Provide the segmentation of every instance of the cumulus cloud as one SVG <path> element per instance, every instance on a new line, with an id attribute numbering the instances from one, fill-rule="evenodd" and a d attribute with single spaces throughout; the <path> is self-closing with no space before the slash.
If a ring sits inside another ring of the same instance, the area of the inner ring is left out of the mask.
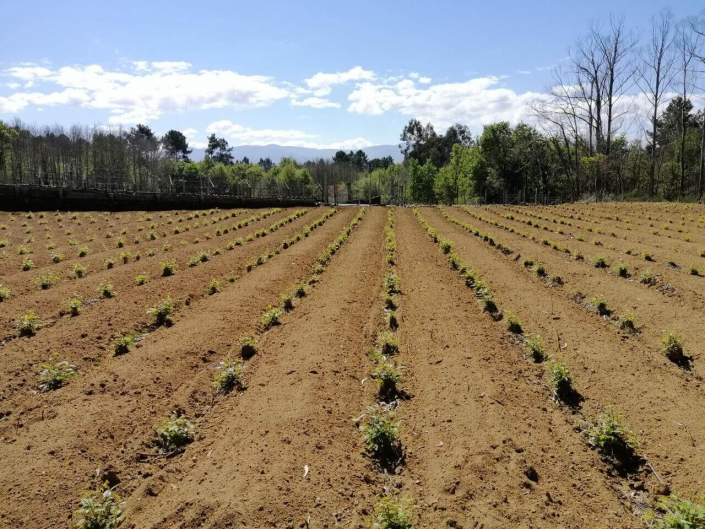
<path id="1" fill-rule="evenodd" d="M 129 73 L 105 70 L 99 65 L 61 67 L 57 71 L 31 65 L 10 68 L 4 72 L 10 77 L 30 83 L 36 82 L 51 83 L 61 90 L 42 94 L 36 93 L 18 93 L 5 97 L 0 97 L 0 112 L 18 112 L 30 104 L 71 105 L 111 111 L 110 123 L 121 124 L 144 122 L 156 119 L 165 113 L 214 108 L 247 108 L 267 106 L 292 95 L 287 89 L 277 86 L 270 77 L 255 75 L 244 75 L 228 70 L 202 70 L 192 73 L 190 64 L 185 62 L 152 62 L 138 61 L 133 64 L 134 73 Z"/>
<path id="2" fill-rule="evenodd" d="M 432 81 L 433 80 L 429 77 L 421 77 L 417 80 L 422 84 L 430 84 Z"/>
<path id="3" fill-rule="evenodd" d="M 291 104 L 294 106 L 308 106 L 314 108 L 338 108 L 342 105 L 324 98 L 316 97 L 309 97 L 300 101 L 296 99 L 291 99 Z"/>
<path id="4" fill-rule="evenodd" d="M 207 133 L 223 136 L 237 144 L 248 145 L 262 145 L 275 144 L 285 146 L 293 146 L 315 148 L 350 149 L 359 149 L 375 145 L 365 138 L 357 138 L 329 143 L 323 143 L 316 141 L 317 135 L 294 129 L 256 129 L 240 125 L 228 120 L 221 120 L 212 123 L 206 128 Z"/>
<path id="5" fill-rule="evenodd" d="M 354 113 L 376 115 L 393 112 L 415 117 L 424 121 L 429 121 L 442 128 L 457 122 L 478 126 L 504 120 L 514 123 L 530 120 L 532 116 L 527 105 L 538 98 L 547 97 L 543 94 L 528 92 L 519 94 L 510 89 L 500 86 L 500 77 L 489 76 L 472 79 L 464 82 L 439 84 L 418 89 L 413 81 L 407 80 L 391 85 L 381 85 L 368 82 L 360 84 L 348 97 L 350 103 L 348 110 Z"/>
<path id="6" fill-rule="evenodd" d="M 325 96 L 331 93 L 333 86 L 347 83 L 353 81 L 373 80 L 375 77 L 375 72 L 368 70 L 364 70 L 361 66 L 356 66 L 345 72 L 329 73 L 318 73 L 304 81 L 308 88 L 313 91 L 314 95 L 318 97 Z"/>

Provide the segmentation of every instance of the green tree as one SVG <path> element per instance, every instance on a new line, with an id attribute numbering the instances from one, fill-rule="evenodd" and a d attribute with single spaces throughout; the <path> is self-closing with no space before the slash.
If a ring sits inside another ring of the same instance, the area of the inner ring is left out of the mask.
<path id="1" fill-rule="evenodd" d="M 409 178 L 410 176 L 409 189 L 411 199 L 416 202 L 424 202 L 432 205 L 434 199 L 434 186 L 437 170 L 430 159 L 426 163 L 422 165 L 415 159 L 412 158 L 409 167 Z"/>
<path id="2" fill-rule="evenodd" d="M 181 160 L 186 161 L 188 160 L 188 156 L 192 151 L 189 147 L 185 135 L 179 131 L 171 129 L 162 138 L 162 144 L 166 152 L 168 157 L 175 161 Z"/>

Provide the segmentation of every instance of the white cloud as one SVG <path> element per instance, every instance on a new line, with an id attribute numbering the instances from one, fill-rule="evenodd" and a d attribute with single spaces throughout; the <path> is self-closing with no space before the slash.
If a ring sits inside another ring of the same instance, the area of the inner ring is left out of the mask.
<path id="1" fill-rule="evenodd" d="M 314 97 L 309 97 L 300 101 L 296 99 L 291 99 L 291 104 L 294 106 L 307 106 L 320 109 L 323 108 L 339 108 L 340 104 L 329 100 L 324 98 Z"/>
<path id="2" fill-rule="evenodd" d="M 55 70 L 34 66 L 24 66 L 11 68 L 5 71 L 8 76 L 28 82 L 40 81 L 53 84 L 65 90 L 43 94 L 31 93 L 16 93 L 0 99 L 0 112 L 18 112 L 30 104 L 60 104 L 110 110 L 114 114 L 109 119 L 109 123 L 132 123 L 142 118 L 143 122 L 159 118 L 163 113 L 214 108 L 247 108 L 267 106 L 292 95 L 289 90 L 276 86 L 271 78 L 257 75 L 243 75 L 227 70 L 203 70 L 191 73 L 189 62 L 154 62 L 138 61 L 133 64 L 135 69 L 134 73 L 107 71 L 98 65 L 63 67 Z M 45 97 L 48 103 L 42 102 Z"/>
<path id="3" fill-rule="evenodd" d="M 13 90 L 19 88 L 21 85 L 19 83 L 15 82 L 7 82 L 9 83 L 5 83 L 5 86 Z"/>
<path id="4" fill-rule="evenodd" d="M 187 139 L 190 139 L 194 137 L 198 132 L 196 129 L 192 128 L 187 128 L 182 131 L 181 131 Z"/>
<path id="5" fill-rule="evenodd" d="M 409 74 L 409 78 L 416 79 L 418 79 L 420 76 L 421 75 L 417 72 L 412 72 Z"/>
<path id="6" fill-rule="evenodd" d="M 420 84 L 430 84 L 432 81 L 433 80 L 429 77 L 421 77 L 418 79 Z"/>
<path id="7" fill-rule="evenodd" d="M 309 88 L 314 91 L 314 95 L 319 97 L 329 95 L 333 86 L 343 84 L 352 81 L 372 80 L 376 77 L 374 71 L 364 70 L 361 66 L 357 66 L 345 72 L 329 73 L 323 73 L 319 72 L 312 77 L 304 81 Z"/>
<path id="8" fill-rule="evenodd" d="M 223 136 L 239 145 L 262 145 L 275 144 L 285 146 L 293 146 L 314 148 L 347 149 L 361 149 L 375 144 L 364 138 L 357 138 L 328 143 L 323 143 L 316 141 L 317 135 L 294 129 L 255 129 L 237 124 L 229 120 L 222 120 L 211 123 L 205 130 L 210 134 Z"/>
<path id="9" fill-rule="evenodd" d="M 515 124 L 521 121 L 529 121 L 532 116 L 528 106 L 531 102 L 546 95 L 529 92 L 519 94 L 510 89 L 500 86 L 500 77 L 480 77 L 463 82 L 440 84 L 418 89 L 411 80 L 402 81 L 393 85 L 380 85 L 367 82 L 359 85 L 348 97 L 350 104 L 348 110 L 355 113 L 377 115 L 389 112 L 396 112 L 429 121 L 441 129 L 459 121 L 475 127 L 498 121 L 508 121 Z"/>
<path id="10" fill-rule="evenodd" d="M 531 71 L 527 70 L 518 70 L 517 73 L 523 75 L 528 75 L 532 73 Z"/>

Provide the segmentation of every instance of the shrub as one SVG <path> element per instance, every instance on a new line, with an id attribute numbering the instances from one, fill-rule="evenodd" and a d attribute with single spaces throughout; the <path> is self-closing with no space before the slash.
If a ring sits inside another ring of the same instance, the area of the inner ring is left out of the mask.
<path id="1" fill-rule="evenodd" d="M 177 264 L 174 261 L 168 260 L 161 263 L 162 272 L 162 276 L 165 277 L 171 276 L 175 274 L 178 268 Z"/>
<path id="2" fill-rule="evenodd" d="M 242 367 L 230 359 L 219 363 L 218 372 L 213 382 L 213 384 L 217 391 L 223 393 L 227 393 L 241 385 L 241 377 Z"/>
<path id="3" fill-rule="evenodd" d="M 75 264 L 72 269 L 72 274 L 74 278 L 81 278 L 85 276 L 86 269 L 85 267 L 78 264 Z"/>
<path id="4" fill-rule="evenodd" d="M 398 353 L 399 347 L 399 342 L 397 337 L 393 333 L 387 332 L 382 332 L 377 338 L 377 344 L 382 355 L 389 356 L 393 355 Z"/>
<path id="5" fill-rule="evenodd" d="M 585 424 L 583 432 L 587 437 L 590 445 L 597 449 L 605 455 L 616 460 L 621 461 L 632 458 L 637 445 L 636 440 L 632 433 L 623 425 L 621 416 L 615 415 L 612 411 L 608 410 L 599 414 L 595 424 Z"/>
<path id="6" fill-rule="evenodd" d="M 523 329 L 520 320 L 514 315 L 508 312 L 507 317 L 507 327 L 510 332 L 517 334 L 523 333 Z"/>
<path id="7" fill-rule="evenodd" d="M 80 258 L 84 257 L 88 255 L 89 249 L 86 247 L 80 247 L 78 251 L 78 257 Z"/>
<path id="8" fill-rule="evenodd" d="M 363 437 L 366 448 L 371 457 L 376 459 L 385 466 L 390 467 L 394 467 L 401 459 L 403 454 L 400 440 L 399 439 L 399 423 L 393 419 L 392 414 L 384 415 L 378 414 L 377 408 L 371 408 L 367 410 L 370 414 L 370 420 L 363 428 Z"/>
<path id="9" fill-rule="evenodd" d="M 113 489 L 106 486 L 91 493 L 85 493 L 82 498 L 78 509 L 74 512 L 73 517 L 76 521 L 76 529 L 117 529 L 121 524 L 123 519 L 122 514 L 122 503 L 120 498 L 113 490 Z"/>
<path id="10" fill-rule="evenodd" d="M 574 393 L 574 389 L 572 383 L 572 376 L 566 364 L 558 361 L 552 361 L 549 366 L 551 381 L 556 398 L 564 401 L 570 398 Z"/>
<path id="11" fill-rule="evenodd" d="M 398 394 L 397 384 L 401 379 L 402 375 L 400 369 L 391 363 L 383 360 L 376 368 L 372 375 L 373 377 L 378 383 L 379 395 L 382 400 L 389 401 L 393 399 Z"/>
<path id="12" fill-rule="evenodd" d="M 149 276 L 145 274 L 139 274 L 135 279 L 136 284 L 139 286 L 146 284 L 149 280 Z"/>
<path id="13" fill-rule="evenodd" d="M 257 351 L 256 341 L 254 337 L 249 335 L 247 336 L 243 336 L 239 339 L 240 351 L 241 355 L 244 359 L 248 359 L 255 355 Z"/>
<path id="14" fill-rule="evenodd" d="M 405 510 L 403 506 L 395 502 L 388 496 L 384 496 L 380 501 L 375 508 L 374 513 L 372 518 L 371 529 L 411 529 L 413 526 L 411 519 L 411 515 Z"/>
<path id="15" fill-rule="evenodd" d="M 536 335 L 537 336 L 532 336 L 525 339 L 525 346 L 528 351 L 535 362 L 539 363 L 544 361 L 546 356 L 543 347 L 543 341 L 540 336 Z"/>
<path id="16" fill-rule="evenodd" d="M 669 497 L 663 498 L 657 503 L 656 510 L 648 511 L 644 518 L 648 523 L 650 528 L 655 529 L 693 529 L 705 527 L 705 506 L 686 499 L 681 498 L 672 493 Z"/>
<path id="17" fill-rule="evenodd" d="M 50 363 L 44 364 L 41 367 L 38 379 L 38 387 L 40 392 L 48 392 L 58 389 L 64 385 L 68 379 L 78 375 L 78 371 L 76 366 L 72 365 L 66 361 L 62 361 L 54 364 Z"/>
<path id="18" fill-rule="evenodd" d="M 24 271 L 28 271 L 34 268 L 35 266 L 32 260 L 28 258 L 24 258 L 22 264 L 22 270 Z"/>
<path id="19" fill-rule="evenodd" d="M 114 298 L 115 294 L 113 287 L 113 285 L 106 281 L 102 281 L 97 288 L 97 291 L 100 296 L 104 298 Z"/>
<path id="20" fill-rule="evenodd" d="M 617 266 L 619 276 L 622 277 L 629 277 L 629 272 L 628 267 L 627 265 L 623 263 L 619 263 L 618 268 Z"/>
<path id="21" fill-rule="evenodd" d="M 72 317 L 78 316 L 82 309 L 84 301 L 76 292 L 73 297 L 66 300 L 63 303 L 66 308 L 69 312 Z"/>
<path id="22" fill-rule="evenodd" d="M 157 441 L 164 452 L 173 452 L 192 442 L 194 438 L 193 431 L 193 427 L 186 417 L 182 416 L 173 416 L 168 418 L 164 418 L 161 423 L 154 427 L 157 437 Z"/>
<path id="23" fill-rule="evenodd" d="M 212 295 L 221 291 L 223 287 L 223 282 L 220 281 L 216 279 L 212 279 L 210 283 L 209 282 L 208 293 L 210 295 Z"/>
<path id="24" fill-rule="evenodd" d="M 286 294 L 281 294 L 281 297 L 282 307 L 285 312 L 289 312 L 294 309 L 293 299 L 292 295 Z"/>
<path id="25" fill-rule="evenodd" d="M 657 279 L 652 273 L 649 269 L 646 269 L 642 274 L 640 278 L 640 283 L 648 285 L 653 285 L 657 283 Z"/>
<path id="26" fill-rule="evenodd" d="M 129 334 L 125 334 L 117 336 L 113 342 L 113 348 L 115 357 L 121 355 L 128 353 L 129 351 L 135 343 L 135 339 L 133 335 Z"/>
<path id="27" fill-rule="evenodd" d="M 683 343 L 680 337 L 673 331 L 668 331 L 661 337 L 662 346 L 662 350 L 668 359 L 675 363 L 683 363 L 686 359 L 684 354 Z"/>
<path id="28" fill-rule="evenodd" d="M 57 282 L 59 281 L 59 275 L 52 273 L 44 273 L 35 278 L 34 282 L 37 287 L 42 290 L 46 290 L 50 288 Z"/>
<path id="29" fill-rule="evenodd" d="M 266 330 L 267 329 L 280 324 L 281 309 L 274 308 L 270 305 L 268 309 L 262 316 L 262 323 Z"/>
<path id="30" fill-rule="evenodd" d="M 35 334 L 39 327 L 39 317 L 31 310 L 29 310 L 19 318 L 16 323 L 16 327 L 20 336 L 31 336 Z"/>
<path id="31" fill-rule="evenodd" d="M 0 302 L 2 302 L 6 300 L 10 297 L 10 293 L 9 289 L 0 285 Z"/>
<path id="32" fill-rule="evenodd" d="M 109 258 L 104 261 L 104 262 L 106 269 L 110 269 L 114 268 L 115 262 L 115 260 L 111 258 Z"/>
<path id="33" fill-rule="evenodd" d="M 592 262 L 595 267 L 598 268 L 604 268 L 608 267 L 607 260 L 606 256 L 602 255 L 597 255 L 592 258 Z"/>
<path id="34" fill-rule="evenodd" d="M 171 297 L 167 295 L 167 298 L 161 301 L 154 307 L 147 309 L 146 313 L 149 315 L 154 317 L 157 325 L 167 325 L 171 323 L 171 315 L 174 309 L 173 303 Z"/>
<path id="35" fill-rule="evenodd" d="M 637 331 L 636 321 L 634 315 L 630 312 L 626 312 L 625 314 L 621 315 L 618 321 L 618 325 L 620 329 L 629 332 L 633 333 Z"/>

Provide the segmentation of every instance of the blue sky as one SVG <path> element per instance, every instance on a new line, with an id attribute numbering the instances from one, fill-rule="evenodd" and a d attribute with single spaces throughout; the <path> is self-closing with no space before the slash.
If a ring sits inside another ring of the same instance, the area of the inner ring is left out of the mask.
<path id="1" fill-rule="evenodd" d="M 276 143 L 320 147 L 353 148 L 397 142 L 402 127 L 412 116 L 434 123 L 439 130 L 458 120 L 478 133 L 484 123 L 505 119 L 516 122 L 527 118 L 527 103 L 551 84 L 551 68 L 561 63 L 575 39 L 586 32 L 592 19 L 604 19 L 612 12 L 625 15 L 630 28 L 646 29 L 652 15 L 669 6 L 677 18 L 702 13 L 702 1 L 559 1 L 360 1 L 355 3 L 330 1 L 188 2 L 143 0 L 58 2 L 29 0 L 0 0 L 0 120 L 19 118 L 28 123 L 130 126 L 145 121 L 159 134 L 173 127 L 186 132 L 193 146 L 202 143 L 210 131 L 226 137 L 233 144 Z"/>

